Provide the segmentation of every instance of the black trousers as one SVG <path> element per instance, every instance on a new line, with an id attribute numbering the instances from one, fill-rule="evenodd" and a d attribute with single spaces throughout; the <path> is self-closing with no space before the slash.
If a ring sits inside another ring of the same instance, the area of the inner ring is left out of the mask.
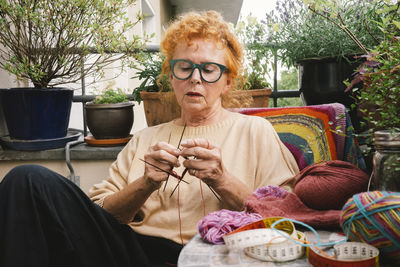
<path id="1" fill-rule="evenodd" d="M 90 267 L 103 266 L 111 267 L 138 266 L 175 266 L 182 245 L 169 240 L 160 238 L 140 235 L 136 233 L 127 225 L 118 223 L 113 216 L 91 201 L 82 190 L 69 180 L 56 173 L 37 165 L 22 165 L 11 170 L 4 178 L 0 185 L 0 267 L 61 267 L 65 266 L 72 267 L 86 266 Z"/>

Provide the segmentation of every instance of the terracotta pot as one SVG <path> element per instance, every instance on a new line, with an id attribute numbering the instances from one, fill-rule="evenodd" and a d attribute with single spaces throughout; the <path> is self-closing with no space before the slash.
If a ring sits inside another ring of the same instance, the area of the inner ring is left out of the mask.
<path id="1" fill-rule="evenodd" d="M 174 94 L 170 92 L 149 92 L 142 91 L 140 94 L 143 101 L 144 108 L 147 124 L 148 126 L 152 126 L 167 122 L 179 117 L 180 117 L 180 107 L 177 102 Z"/>
<path id="2" fill-rule="evenodd" d="M 251 96 L 253 100 L 252 104 L 248 107 L 254 108 L 255 107 L 268 107 L 269 102 L 269 98 L 272 93 L 272 89 L 270 88 L 265 88 L 263 89 L 256 89 L 239 91 L 235 91 L 234 93 L 239 94 L 246 94 Z"/>

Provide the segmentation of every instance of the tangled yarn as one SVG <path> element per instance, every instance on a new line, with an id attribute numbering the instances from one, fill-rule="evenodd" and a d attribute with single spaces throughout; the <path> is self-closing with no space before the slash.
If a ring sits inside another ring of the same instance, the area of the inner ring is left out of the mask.
<path id="1" fill-rule="evenodd" d="M 260 200 L 271 196 L 274 197 L 282 199 L 283 198 L 287 195 L 288 192 L 284 189 L 278 186 L 274 185 L 270 185 L 262 187 L 261 187 L 257 189 L 253 193 L 257 198 L 258 199 Z"/>
<path id="2" fill-rule="evenodd" d="M 393 262 L 400 263 L 400 193 L 396 193 L 384 191 L 374 191 L 357 194 L 350 198 L 343 208 L 340 220 L 340 224 L 344 232 L 351 240 L 364 242 L 377 247 L 380 251 L 382 258 Z"/>
<path id="3" fill-rule="evenodd" d="M 337 160 L 332 160 L 310 165 L 305 168 L 295 177 L 294 192 L 309 208 L 320 210 L 327 210 L 332 209 L 337 210 L 341 210 L 346 201 L 355 194 L 367 191 L 369 176 L 356 166 L 348 162 Z"/>
<path id="4" fill-rule="evenodd" d="M 262 219 L 261 215 L 254 213 L 247 213 L 243 212 L 233 211 L 223 209 L 219 211 L 212 212 L 207 215 L 201 220 L 197 224 L 198 231 L 203 240 L 210 243 L 217 244 L 224 244 L 223 236 L 240 227 L 245 225 Z"/>

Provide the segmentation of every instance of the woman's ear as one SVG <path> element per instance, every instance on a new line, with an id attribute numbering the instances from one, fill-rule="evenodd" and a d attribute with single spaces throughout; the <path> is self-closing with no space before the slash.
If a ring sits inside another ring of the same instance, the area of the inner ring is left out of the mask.
<path id="1" fill-rule="evenodd" d="M 232 79 L 230 76 L 226 81 L 226 85 L 225 83 L 224 88 L 222 92 L 222 95 L 226 94 L 232 87 L 233 85 Z"/>

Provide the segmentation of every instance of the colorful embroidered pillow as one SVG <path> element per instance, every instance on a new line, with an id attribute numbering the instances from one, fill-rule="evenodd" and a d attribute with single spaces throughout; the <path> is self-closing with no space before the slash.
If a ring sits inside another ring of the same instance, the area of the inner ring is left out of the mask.
<path id="1" fill-rule="evenodd" d="M 350 131 L 347 130 L 351 124 L 347 115 L 344 105 L 337 103 L 297 107 L 269 108 L 244 108 L 235 110 L 244 114 L 263 117 L 269 120 L 274 127 L 282 141 L 285 144 L 295 157 L 300 169 L 317 162 L 336 159 L 348 161 L 360 167 L 365 169 L 365 164 L 352 135 Z"/>

